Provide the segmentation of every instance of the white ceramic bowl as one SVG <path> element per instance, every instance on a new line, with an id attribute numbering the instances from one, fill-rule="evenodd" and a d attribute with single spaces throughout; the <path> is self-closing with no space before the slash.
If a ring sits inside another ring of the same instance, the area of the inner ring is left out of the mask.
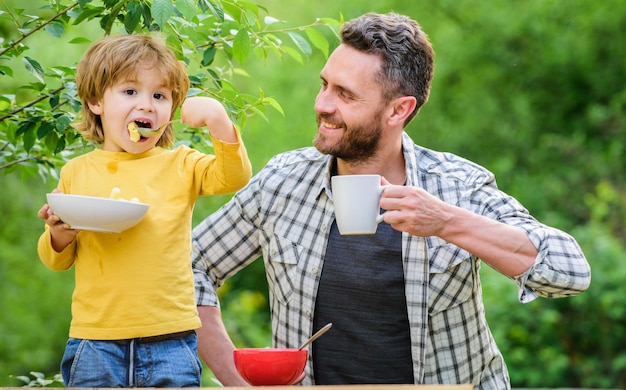
<path id="1" fill-rule="evenodd" d="M 134 226 L 142 220 L 150 206 L 143 203 L 115 199 L 56 193 L 46 194 L 48 203 L 53 212 L 74 229 L 86 230 L 98 232 L 119 233 Z"/>

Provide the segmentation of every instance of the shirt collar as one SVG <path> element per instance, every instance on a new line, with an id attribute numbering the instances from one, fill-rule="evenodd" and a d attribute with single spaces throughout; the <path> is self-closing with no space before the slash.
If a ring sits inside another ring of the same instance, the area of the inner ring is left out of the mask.
<path id="1" fill-rule="evenodd" d="M 405 164 L 405 186 L 413 186 L 417 185 L 418 180 L 417 175 L 418 169 L 418 165 L 417 156 L 414 149 L 415 144 L 408 134 L 405 132 L 403 132 L 402 137 L 402 145 Z"/>
<path id="2" fill-rule="evenodd" d="M 318 190 L 318 198 L 324 192 L 326 192 L 327 196 L 332 199 L 331 184 L 331 177 L 336 174 L 337 169 L 336 166 L 336 157 L 329 155 L 325 155 L 325 168 L 321 171 L 325 173 L 325 178 L 320 181 L 320 186 Z"/>

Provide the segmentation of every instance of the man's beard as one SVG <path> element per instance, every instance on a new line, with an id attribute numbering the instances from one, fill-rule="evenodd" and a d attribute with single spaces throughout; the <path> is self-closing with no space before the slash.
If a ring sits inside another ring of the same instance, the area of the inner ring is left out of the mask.
<path id="1" fill-rule="evenodd" d="M 357 163 L 364 162 L 375 154 L 378 148 L 382 133 L 382 129 L 380 125 L 381 115 L 380 111 L 372 116 L 369 121 L 363 122 L 347 128 L 343 123 L 344 132 L 340 139 L 334 144 L 329 144 L 327 137 L 319 132 L 317 133 L 313 142 L 315 147 L 323 154 L 328 154 L 345 161 L 349 163 Z M 321 121 L 326 121 L 330 123 L 335 123 L 324 115 L 317 114 L 318 129 Z"/>

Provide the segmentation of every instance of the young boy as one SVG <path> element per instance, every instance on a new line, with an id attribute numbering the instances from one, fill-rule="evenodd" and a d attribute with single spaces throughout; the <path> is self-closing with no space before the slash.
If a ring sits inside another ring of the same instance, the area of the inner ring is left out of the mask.
<path id="1" fill-rule="evenodd" d="M 75 282 L 69 338 L 61 366 L 66 387 L 200 387 L 202 365 L 197 356 L 197 341 L 195 331 L 200 325 L 195 303 L 195 294 L 190 259 L 190 237 L 192 210 L 197 196 L 234 192 L 244 186 L 251 176 L 251 166 L 241 138 L 219 101 L 204 97 L 185 98 L 189 83 L 184 67 L 162 41 L 147 35 L 109 36 L 93 44 L 77 66 L 76 82 L 83 105 L 81 120 L 75 126 L 87 140 L 98 143 L 101 147 L 70 161 L 62 168 L 57 191 L 69 194 L 109 197 L 113 188 L 120 188 L 122 198 L 136 198 L 151 206 L 140 224 L 118 234 L 74 230 L 56 216 L 46 203 L 37 214 L 46 224 L 38 243 L 38 253 L 45 265 L 53 270 L 66 270 L 75 265 Z M 156 128 L 168 122 L 181 103 L 181 121 L 192 127 L 208 127 L 216 155 L 206 155 L 185 146 L 169 149 L 174 139 L 172 125 L 166 126 L 159 136 L 132 140 L 129 129 L 136 125 Z"/>

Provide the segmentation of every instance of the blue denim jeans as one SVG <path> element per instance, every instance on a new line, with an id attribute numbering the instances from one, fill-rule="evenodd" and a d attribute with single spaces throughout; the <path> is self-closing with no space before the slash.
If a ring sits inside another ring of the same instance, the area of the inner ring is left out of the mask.
<path id="1" fill-rule="evenodd" d="M 148 343 L 144 343 L 135 339 L 122 341 L 101 341 L 69 338 L 61 365 L 61 371 L 66 387 L 110 388 L 118 387 L 200 387 L 201 383 L 202 366 L 197 353 L 197 337 L 195 332 L 187 336 Z"/>

